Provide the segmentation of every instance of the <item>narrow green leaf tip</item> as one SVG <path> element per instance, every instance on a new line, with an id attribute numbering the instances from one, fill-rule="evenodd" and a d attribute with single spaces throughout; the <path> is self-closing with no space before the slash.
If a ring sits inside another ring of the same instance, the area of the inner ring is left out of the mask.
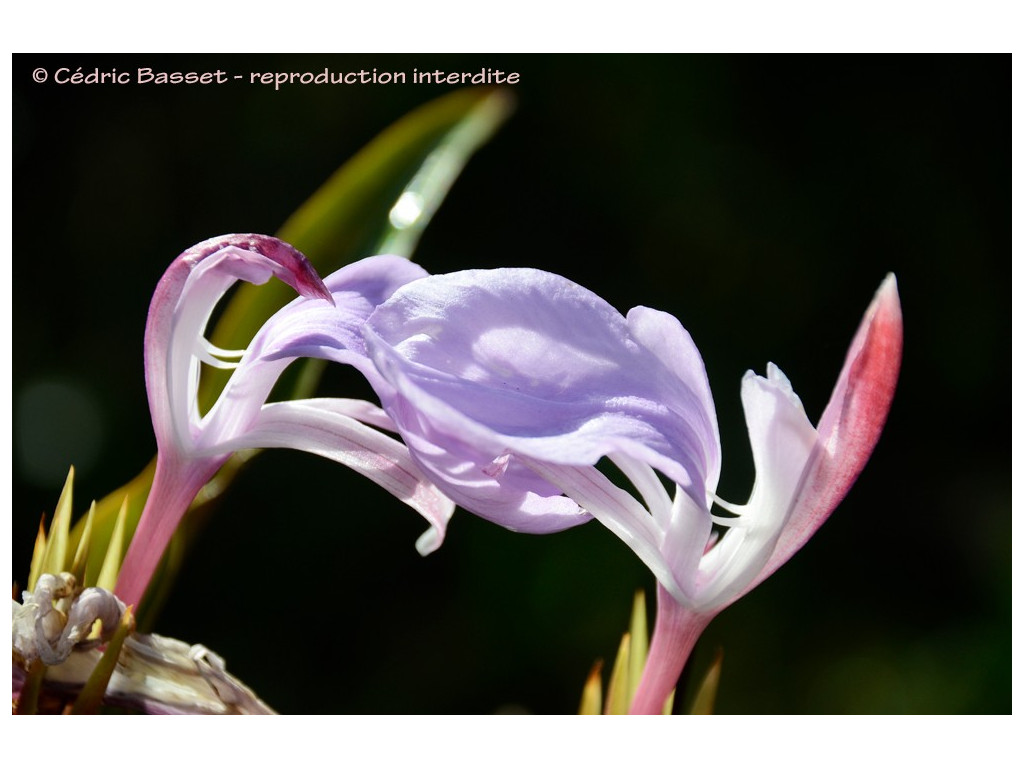
<path id="1" fill-rule="evenodd" d="M 134 619 L 130 606 L 124 612 L 118 626 L 72 707 L 71 714 L 96 714 L 102 704 L 107 687 L 115 669 L 124 641 L 134 628 Z"/>
<path id="2" fill-rule="evenodd" d="M 631 638 L 628 671 L 629 680 L 628 689 L 628 698 L 630 704 L 633 700 L 641 678 L 648 654 L 648 634 L 646 614 L 646 602 L 643 590 L 637 590 L 634 596 L 629 632 Z"/>
<path id="3" fill-rule="evenodd" d="M 579 715 L 602 715 L 602 682 L 601 675 L 603 662 L 599 659 L 593 666 L 584 687 L 578 712 Z"/>
<path id="4" fill-rule="evenodd" d="M 96 581 L 96 586 L 112 591 L 116 583 L 125 547 L 125 532 L 128 508 L 128 500 L 126 496 L 120 508 Z"/>
<path id="5" fill-rule="evenodd" d="M 713 714 L 715 701 L 719 685 L 724 654 L 720 647 L 716 653 L 715 658 L 705 675 L 697 692 L 690 710 L 690 714 L 697 715 L 708 715 Z"/>
<path id="6" fill-rule="evenodd" d="M 85 581 L 88 555 L 91 547 L 92 529 L 96 506 L 95 500 L 90 506 L 72 563 L 70 569 L 78 584 L 85 586 Z"/>
<path id="7" fill-rule="evenodd" d="M 606 715 L 621 714 L 628 714 L 629 706 L 631 701 L 629 693 L 630 682 L 629 677 L 629 659 L 631 643 L 631 634 L 627 632 L 622 637 L 610 677 L 605 711 Z"/>
<path id="8" fill-rule="evenodd" d="M 74 466 L 69 471 L 65 484 L 60 495 L 50 527 L 47 542 L 46 551 L 43 558 L 42 573 L 60 573 L 67 568 L 67 557 L 73 494 Z"/>

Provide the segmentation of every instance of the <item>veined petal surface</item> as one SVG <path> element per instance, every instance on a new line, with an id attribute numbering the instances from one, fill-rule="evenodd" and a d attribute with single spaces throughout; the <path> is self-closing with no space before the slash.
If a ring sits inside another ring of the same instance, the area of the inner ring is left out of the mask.
<path id="1" fill-rule="evenodd" d="M 217 445 L 241 435 L 256 417 L 281 373 L 297 357 L 316 357 L 354 366 L 374 384 L 379 384 L 379 376 L 366 355 L 364 342 L 359 330 L 376 306 L 392 295 L 398 287 L 428 275 L 423 268 L 399 257 L 384 255 L 368 258 L 341 268 L 324 281 L 332 302 L 299 297 L 272 316 L 253 339 L 218 399 L 201 423 L 201 451 L 216 450 Z"/>
<path id="2" fill-rule="evenodd" d="M 721 449 L 702 362 L 681 327 L 669 328 L 662 313 L 641 309 L 632 323 L 598 296 L 564 278 L 534 269 L 470 270 L 432 277 L 404 286 L 374 312 L 364 329 L 368 352 L 394 392 L 393 398 L 382 393 L 383 404 L 412 448 L 417 437 L 460 456 L 466 462 L 467 482 L 456 490 L 442 485 L 450 495 L 471 493 L 473 473 L 501 480 L 503 473 L 522 479 L 515 457 L 564 465 L 589 466 L 613 452 L 630 456 L 663 472 L 701 504 L 707 503 L 706 478 L 717 477 Z M 680 354 L 666 364 L 667 346 L 680 345 Z M 517 494 L 522 490 L 512 481 L 507 486 Z"/>

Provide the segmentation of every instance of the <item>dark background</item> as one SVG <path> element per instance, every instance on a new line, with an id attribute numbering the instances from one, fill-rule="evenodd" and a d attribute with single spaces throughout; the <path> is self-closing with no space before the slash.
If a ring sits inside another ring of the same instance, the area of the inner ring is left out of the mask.
<path id="1" fill-rule="evenodd" d="M 753 474 L 738 393 L 743 371 L 774 361 L 788 374 L 814 422 L 826 402 L 855 327 L 886 272 L 897 274 L 906 323 L 904 366 L 888 426 L 861 479 L 824 528 L 777 574 L 714 621 L 698 645 L 695 666 L 702 671 L 718 646 L 726 653 L 717 710 L 724 713 L 991 713 L 1011 710 L 1010 379 L 1010 56 L 887 57 L 489 56 L 15 56 L 14 77 L 14 394 L 13 579 L 24 582 L 39 514 L 52 511 L 69 464 L 77 465 L 76 513 L 134 476 L 155 451 L 143 385 L 142 334 L 150 294 L 164 268 L 187 245 L 224 232 L 273 232 L 332 172 L 391 122 L 449 88 L 420 85 L 153 87 L 35 84 L 35 67 L 260 71 L 499 69 L 521 73 L 516 115 L 470 163 L 422 240 L 416 258 L 431 272 L 522 264 L 557 271 L 593 289 L 622 310 L 641 303 L 677 314 L 702 350 L 717 403 L 725 455 L 721 496 L 745 502 Z M 546 538 L 511 534 L 459 510 L 442 549 L 424 560 L 412 545 L 425 526 L 419 517 L 353 472 L 315 457 L 276 451 L 259 456 L 236 481 L 187 561 L 155 631 L 211 647 L 271 705 L 285 712 L 572 712 L 593 660 L 613 657 L 635 588 L 652 590 L 653 578 L 625 546 L 596 523 Z M 320 392 L 351 395 L 356 379 L 331 369 Z"/>

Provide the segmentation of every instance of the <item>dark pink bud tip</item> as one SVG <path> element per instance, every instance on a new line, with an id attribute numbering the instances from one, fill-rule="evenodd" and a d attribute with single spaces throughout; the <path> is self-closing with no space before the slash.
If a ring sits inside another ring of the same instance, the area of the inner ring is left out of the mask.
<path id="1" fill-rule="evenodd" d="M 257 234 L 230 234 L 212 238 L 197 244 L 186 251 L 189 260 L 195 263 L 226 247 L 233 247 L 259 254 L 274 263 L 274 275 L 293 288 L 299 294 L 307 297 L 324 299 L 334 305 L 333 297 L 307 257 L 291 245 L 272 236 Z"/>

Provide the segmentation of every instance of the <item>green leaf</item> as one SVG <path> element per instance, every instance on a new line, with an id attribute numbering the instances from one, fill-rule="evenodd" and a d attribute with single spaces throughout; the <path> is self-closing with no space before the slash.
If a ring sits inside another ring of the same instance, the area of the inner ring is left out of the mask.
<path id="1" fill-rule="evenodd" d="M 508 92 L 490 89 L 466 89 L 450 93 L 415 110 L 383 132 L 339 170 L 286 221 L 276 236 L 300 249 L 323 276 L 363 257 L 385 252 L 410 258 L 421 234 L 471 155 L 492 136 L 511 111 L 512 101 Z M 214 344 L 225 349 L 244 348 L 269 316 L 295 296 L 292 289 L 277 280 L 261 286 L 240 284 L 211 337 Z M 200 393 L 201 409 L 209 408 L 229 374 L 218 372 L 205 378 Z"/>

